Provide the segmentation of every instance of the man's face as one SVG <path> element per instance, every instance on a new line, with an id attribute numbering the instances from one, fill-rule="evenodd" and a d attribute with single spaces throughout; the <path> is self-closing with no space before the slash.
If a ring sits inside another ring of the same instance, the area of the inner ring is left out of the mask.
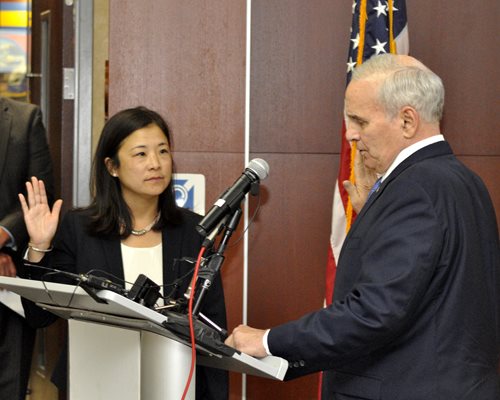
<path id="1" fill-rule="evenodd" d="M 381 175 L 385 172 L 405 145 L 403 134 L 403 120 L 398 116 L 390 119 L 378 101 L 377 94 L 380 83 L 374 80 L 351 81 L 346 91 L 345 101 L 346 137 L 348 141 L 355 142 L 366 167 L 373 169 Z"/>

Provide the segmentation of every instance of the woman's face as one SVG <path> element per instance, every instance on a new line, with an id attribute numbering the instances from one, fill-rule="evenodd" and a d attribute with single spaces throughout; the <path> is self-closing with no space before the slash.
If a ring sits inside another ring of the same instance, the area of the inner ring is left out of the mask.
<path id="1" fill-rule="evenodd" d="M 106 165 L 110 174 L 118 178 L 121 186 L 123 196 L 127 204 L 131 204 L 135 200 L 140 200 L 150 198 L 157 198 L 167 187 L 171 181 L 172 173 L 172 159 L 169 144 L 167 138 L 161 129 L 156 124 L 151 124 L 143 128 L 136 130 L 123 140 L 118 151 L 119 167 L 116 167 L 110 158 L 105 159 Z"/>

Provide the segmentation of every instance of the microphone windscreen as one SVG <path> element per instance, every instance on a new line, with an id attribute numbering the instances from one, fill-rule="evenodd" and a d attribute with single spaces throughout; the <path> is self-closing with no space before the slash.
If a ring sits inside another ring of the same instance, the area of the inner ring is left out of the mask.
<path id="1" fill-rule="evenodd" d="M 256 158 L 251 160 L 246 168 L 247 169 L 252 171 L 253 172 L 258 176 L 260 180 L 263 180 L 267 178 L 269 174 L 269 167 L 268 163 L 264 160 L 259 158 Z"/>

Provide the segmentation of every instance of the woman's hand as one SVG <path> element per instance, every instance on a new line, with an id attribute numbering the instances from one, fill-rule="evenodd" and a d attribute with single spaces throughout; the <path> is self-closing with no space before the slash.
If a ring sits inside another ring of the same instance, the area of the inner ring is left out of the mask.
<path id="1" fill-rule="evenodd" d="M 34 248 L 42 250 L 46 250 L 50 248 L 52 241 L 57 229 L 62 202 L 61 198 L 55 202 L 51 211 L 49 206 L 43 181 L 32 176 L 31 181 L 26 182 L 27 194 L 27 202 L 25 196 L 19 193 L 19 198 L 22 208 L 25 222 L 30 239 L 30 250 Z M 39 261 L 43 256 L 43 252 L 39 252 L 38 257 L 29 256 L 30 261 Z"/>

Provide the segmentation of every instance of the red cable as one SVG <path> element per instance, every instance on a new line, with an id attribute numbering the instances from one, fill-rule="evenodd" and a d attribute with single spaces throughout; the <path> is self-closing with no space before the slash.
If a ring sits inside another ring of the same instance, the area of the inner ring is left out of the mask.
<path id="1" fill-rule="evenodd" d="M 187 382 L 182 396 L 182 400 L 185 400 L 188 391 L 190 386 L 196 363 L 196 347 L 194 331 L 193 322 L 192 308 L 193 304 L 193 300 L 195 296 L 195 291 L 199 268 L 201 261 L 203 255 L 206 249 L 205 247 L 202 247 L 199 254 L 193 275 L 191 283 L 191 289 L 189 301 L 188 306 L 188 314 L 190 331 L 191 347 L 191 353 L 192 357 L 190 370 Z"/>

